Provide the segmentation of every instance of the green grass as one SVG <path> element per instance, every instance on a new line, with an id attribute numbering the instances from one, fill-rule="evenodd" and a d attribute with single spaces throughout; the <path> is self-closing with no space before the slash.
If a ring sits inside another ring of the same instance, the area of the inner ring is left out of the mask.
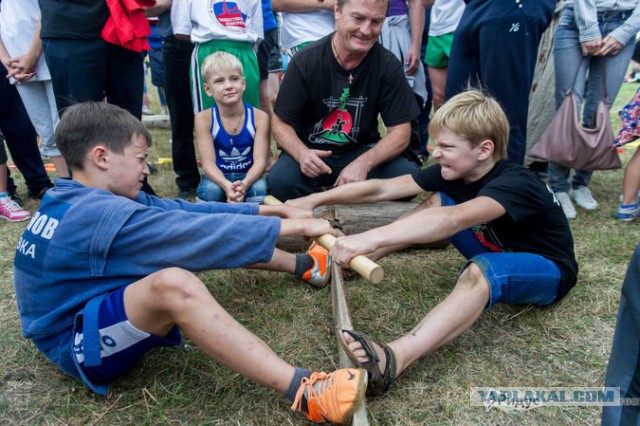
<path id="1" fill-rule="evenodd" d="M 613 219 L 621 186 L 622 170 L 595 173 L 592 188 L 602 207 L 592 212 L 579 211 L 578 218 L 571 222 L 580 268 L 579 283 L 561 303 L 545 309 L 497 305 L 456 341 L 415 363 L 386 396 L 368 400 L 368 408 L 374 425 L 409 424 L 598 424 L 601 409 L 594 407 L 546 407 L 524 412 L 508 412 L 469 405 L 470 387 L 592 387 L 603 386 L 625 267 L 639 236 L 638 223 L 619 223 Z M 0 230 L 0 424 L 164 424 L 257 425 L 306 424 L 300 416 L 290 414 L 287 403 L 275 393 L 251 383 L 209 359 L 186 339 L 181 347 L 156 350 L 148 355 L 135 370 L 116 382 L 107 398 L 88 392 L 79 382 L 58 372 L 29 342 L 21 338 L 12 279 L 14 249 L 25 224 L 1 222 Z M 314 369 L 331 370 L 337 367 L 337 351 L 333 332 L 329 289 L 314 291 L 287 274 L 237 270 L 199 274 L 221 305 L 290 363 Z M 450 292 L 463 259 L 453 248 L 440 251 L 408 251 L 381 260 L 387 278 L 376 286 L 357 278 L 347 283 L 353 323 L 385 342 L 405 333 Z M 150 181 L 162 196 L 174 196 L 176 191 L 170 166 L 160 165 Z M 169 134 L 165 131 L 155 131 L 151 161 L 170 156 Z M 612 111 L 617 112 L 631 97 L 637 86 L 625 84 Z M 34 212 L 38 203 L 28 200 L 25 207 Z M 16 173 L 22 193 L 25 187 Z M 631 151 L 622 154 L 626 163 Z"/>

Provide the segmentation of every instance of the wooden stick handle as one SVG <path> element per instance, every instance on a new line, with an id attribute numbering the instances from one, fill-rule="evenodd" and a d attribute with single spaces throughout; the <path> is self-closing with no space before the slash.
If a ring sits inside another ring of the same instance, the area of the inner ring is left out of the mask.
<path id="1" fill-rule="evenodd" d="M 382 281 L 384 277 L 384 271 L 381 266 L 362 255 L 357 255 L 349 263 L 350 268 L 372 283 L 376 284 Z M 336 239 L 332 234 L 324 234 L 314 239 L 322 246 L 328 250 L 329 250 L 334 246 Z M 271 195 L 267 195 L 264 200 L 264 204 L 269 205 L 273 205 L 284 204 L 279 200 Z"/>

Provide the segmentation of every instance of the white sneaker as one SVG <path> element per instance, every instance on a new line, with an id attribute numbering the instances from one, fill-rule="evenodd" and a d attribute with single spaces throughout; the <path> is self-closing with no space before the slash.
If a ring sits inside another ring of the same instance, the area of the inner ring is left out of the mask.
<path id="1" fill-rule="evenodd" d="M 576 216 L 576 211 L 569 195 L 567 192 L 556 192 L 555 195 L 557 200 L 558 200 L 567 219 L 574 219 Z"/>
<path id="2" fill-rule="evenodd" d="M 581 186 L 576 189 L 572 189 L 570 192 L 571 198 L 575 201 L 577 205 L 587 210 L 595 210 L 598 206 L 598 202 L 594 198 L 591 191 L 585 186 Z"/>

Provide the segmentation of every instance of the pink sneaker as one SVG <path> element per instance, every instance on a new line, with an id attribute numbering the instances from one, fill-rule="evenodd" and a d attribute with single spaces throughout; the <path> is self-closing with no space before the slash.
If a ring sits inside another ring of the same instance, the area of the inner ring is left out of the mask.
<path id="1" fill-rule="evenodd" d="M 8 196 L 6 197 L 0 198 L 0 217 L 10 221 L 23 221 L 29 219 L 31 216 L 29 212 L 23 209 L 14 201 Z"/>

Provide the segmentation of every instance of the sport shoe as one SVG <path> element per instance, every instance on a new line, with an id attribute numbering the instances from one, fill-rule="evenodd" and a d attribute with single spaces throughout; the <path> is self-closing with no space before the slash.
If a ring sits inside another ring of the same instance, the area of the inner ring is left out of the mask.
<path id="1" fill-rule="evenodd" d="M 0 198 L 0 217 L 13 222 L 28 220 L 31 216 L 29 212 L 21 208 L 17 203 L 7 196 Z"/>
<path id="2" fill-rule="evenodd" d="M 570 198 L 568 192 L 556 192 L 555 195 L 557 200 L 558 200 L 567 219 L 574 219 L 576 216 L 576 211 Z"/>
<path id="3" fill-rule="evenodd" d="M 640 216 L 640 208 L 638 204 L 623 205 L 621 204 L 618 210 L 615 215 L 616 219 L 623 221 L 632 221 Z"/>
<path id="4" fill-rule="evenodd" d="M 143 104 L 142 109 L 142 115 L 154 115 L 154 113 L 148 106 Z"/>
<path id="5" fill-rule="evenodd" d="M 321 288 L 326 286 L 329 282 L 331 271 L 331 259 L 328 254 L 328 250 L 327 250 L 314 241 L 307 251 L 307 253 L 313 260 L 313 266 L 302 275 L 302 279 L 314 287 Z"/>
<path id="6" fill-rule="evenodd" d="M 351 421 L 354 411 L 363 398 L 365 393 L 367 381 L 367 372 L 361 369 L 341 369 L 329 374 L 321 372 L 313 372 L 309 378 L 303 378 L 291 408 L 294 411 L 302 412 L 311 422 L 318 423 L 347 424 Z M 303 405 L 306 401 L 306 409 Z"/>
<path id="7" fill-rule="evenodd" d="M 576 189 L 572 189 L 570 192 L 571 198 L 575 201 L 577 205 L 587 210 L 595 210 L 598 206 L 598 202 L 594 198 L 591 191 L 585 186 L 581 186 Z"/>

